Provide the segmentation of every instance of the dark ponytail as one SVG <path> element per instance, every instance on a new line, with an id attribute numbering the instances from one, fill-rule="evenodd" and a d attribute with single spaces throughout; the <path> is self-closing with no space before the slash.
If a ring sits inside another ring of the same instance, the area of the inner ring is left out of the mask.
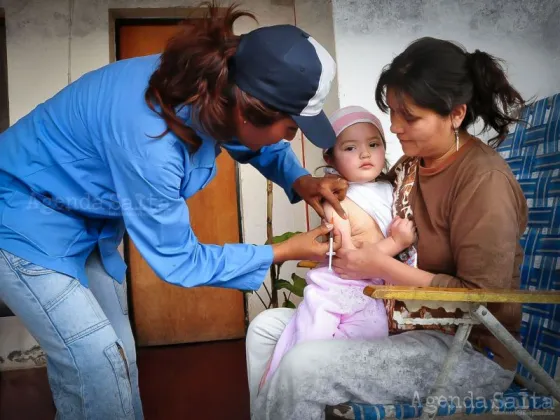
<path id="1" fill-rule="evenodd" d="M 236 135 L 233 111 L 236 105 L 240 107 L 247 120 L 258 126 L 268 125 L 286 116 L 266 106 L 260 101 L 243 92 L 231 82 L 229 72 L 229 59 L 235 55 L 240 39 L 233 31 L 234 21 L 244 16 L 255 19 L 251 13 L 237 10 L 237 6 L 233 5 L 224 10 L 211 3 L 203 3 L 204 17 L 185 21 L 183 30 L 171 38 L 161 56 L 159 67 L 151 76 L 145 95 L 146 104 L 166 121 L 167 129 L 160 137 L 172 131 L 195 152 L 201 144 L 201 140 L 195 133 L 176 113 L 182 106 L 191 106 L 196 115 L 196 120 L 204 131 L 219 141 L 227 141 Z"/>
<path id="2" fill-rule="evenodd" d="M 498 59 L 478 50 L 469 55 L 463 47 L 449 41 L 426 37 L 415 41 L 393 60 L 391 64 L 384 68 L 379 79 L 375 93 L 376 103 L 382 111 L 388 112 L 386 97 L 388 88 L 393 89 L 404 107 L 404 95 L 409 96 L 418 106 L 432 110 L 442 116 L 449 116 L 455 107 L 462 104 L 467 104 L 467 113 L 460 128 L 466 129 L 480 118 L 484 123 L 483 131 L 493 128 L 498 134 L 489 141 L 494 146 L 498 146 L 507 135 L 509 125 L 519 121 L 516 114 L 525 103 L 518 91 L 511 86 Z"/>
<path id="3" fill-rule="evenodd" d="M 479 116 L 484 122 L 486 127 L 492 127 L 498 134 L 490 141 L 497 146 L 508 135 L 508 128 L 511 124 L 519 121 L 514 113 L 526 104 L 519 93 L 508 81 L 499 59 L 477 49 L 473 54 L 468 54 L 467 62 L 470 69 L 473 86 L 473 94 L 469 106 L 469 119 L 465 118 L 464 126 L 470 126 Z"/>

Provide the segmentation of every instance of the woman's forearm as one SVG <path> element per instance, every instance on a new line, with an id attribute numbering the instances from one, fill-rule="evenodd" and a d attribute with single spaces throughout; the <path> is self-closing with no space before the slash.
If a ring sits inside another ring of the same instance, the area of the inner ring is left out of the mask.
<path id="1" fill-rule="evenodd" d="M 435 275 L 426 271 L 416 268 L 411 267 L 406 264 L 387 256 L 383 256 L 382 264 L 381 265 L 382 277 L 386 282 L 399 285 L 420 286 L 425 287 L 430 285 Z"/>
<path id="2" fill-rule="evenodd" d="M 290 260 L 294 259 L 294 257 L 290 251 L 291 251 L 290 247 L 285 245 L 287 244 L 285 243 L 272 244 L 273 258 L 273 264 L 280 264 Z"/>

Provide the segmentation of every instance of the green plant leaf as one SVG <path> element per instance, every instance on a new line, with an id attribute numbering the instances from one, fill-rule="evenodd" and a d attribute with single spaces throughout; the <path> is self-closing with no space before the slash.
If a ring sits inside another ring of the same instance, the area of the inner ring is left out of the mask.
<path id="1" fill-rule="evenodd" d="M 282 307 L 296 309 L 296 307 L 294 303 L 289 300 L 285 300 L 282 306 Z"/>
<path id="2" fill-rule="evenodd" d="M 302 277 L 298 276 L 297 274 L 293 273 L 291 277 L 294 284 L 295 285 L 299 287 L 303 288 L 307 285 L 306 280 Z"/>
<path id="3" fill-rule="evenodd" d="M 303 297 L 304 292 L 304 288 L 305 288 L 307 284 L 305 279 L 301 277 L 294 273 L 292 274 L 293 288 L 292 293 L 296 295 L 296 296 Z"/>
<path id="4" fill-rule="evenodd" d="M 302 233 L 298 231 L 296 232 L 286 232 L 281 235 L 278 236 L 274 236 L 272 239 L 272 243 L 275 244 L 283 242 L 300 233 Z"/>
<path id="5" fill-rule="evenodd" d="M 285 289 L 291 291 L 293 294 L 294 292 L 294 287 L 292 283 L 288 281 L 283 279 L 278 279 L 274 284 L 275 288 L 278 290 Z"/>

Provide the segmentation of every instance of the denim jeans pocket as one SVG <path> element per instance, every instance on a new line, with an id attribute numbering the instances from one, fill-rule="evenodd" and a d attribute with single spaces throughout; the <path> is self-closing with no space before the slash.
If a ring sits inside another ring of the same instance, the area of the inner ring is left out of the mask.
<path id="1" fill-rule="evenodd" d="M 13 269 L 21 274 L 31 276 L 38 276 L 43 275 L 50 274 L 55 272 L 55 270 L 50 269 L 40 266 L 22 258 L 8 252 L 4 250 L 0 250 L 0 251 Z"/>
<path id="2" fill-rule="evenodd" d="M 125 278 L 122 283 L 117 282 L 119 281 L 113 280 L 113 283 L 118 300 L 123 314 L 126 315 L 128 314 L 128 306 L 127 285 L 127 281 Z"/>
<path id="3" fill-rule="evenodd" d="M 122 344 L 118 341 L 105 348 L 104 352 L 111 365 L 117 384 L 124 415 L 128 415 L 133 411 L 132 400 L 132 395 L 128 364 L 125 356 Z"/>

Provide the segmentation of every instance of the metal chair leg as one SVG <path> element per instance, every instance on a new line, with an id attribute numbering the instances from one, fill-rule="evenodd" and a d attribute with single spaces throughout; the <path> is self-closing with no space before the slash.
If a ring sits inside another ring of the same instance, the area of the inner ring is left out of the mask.
<path id="1" fill-rule="evenodd" d="M 454 366 L 456 365 L 472 328 L 472 324 L 460 324 L 453 339 L 452 345 L 447 355 L 441 370 L 431 391 L 423 407 L 421 420 L 431 420 L 436 417 L 439 406 L 439 400 L 444 391 L 450 374 Z"/>
<path id="2" fill-rule="evenodd" d="M 522 387 L 527 389 L 540 395 L 550 396 L 550 392 L 544 387 L 540 384 L 531 379 L 529 379 L 518 374 L 516 374 L 514 380 L 516 382 Z"/>
<path id="3" fill-rule="evenodd" d="M 534 376 L 537 382 L 546 388 L 555 399 L 560 401 L 560 387 L 546 372 L 538 363 L 492 314 L 485 306 L 481 305 L 471 314 L 489 329 L 489 331 L 510 351 L 513 356 L 529 370 Z"/>

